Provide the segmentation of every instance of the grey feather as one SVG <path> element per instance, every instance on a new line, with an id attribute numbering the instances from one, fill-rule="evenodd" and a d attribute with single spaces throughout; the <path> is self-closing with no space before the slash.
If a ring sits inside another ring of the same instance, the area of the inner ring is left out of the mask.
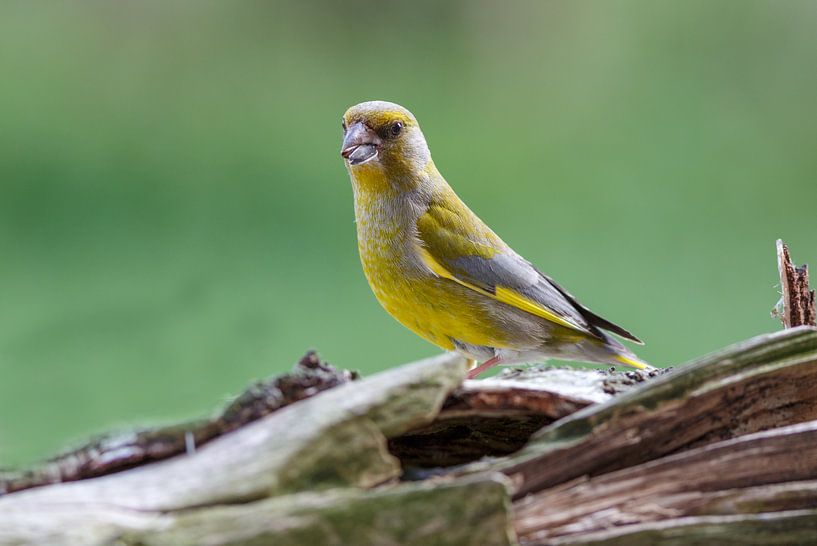
<path id="1" fill-rule="evenodd" d="M 590 332 L 597 337 L 602 337 L 572 303 L 544 276 L 528 262 L 509 249 L 505 252 L 499 253 L 489 259 L 477 256 L 464 256 L 452 261 L 450 265 L 453 273 L 463 280 L 470 282 L 489 292 L 494 293 L 497 286 L 512 289 Z"/>
<path id="2" fill-rule="evenodd" d="M 499 253 L 489 260 L 479 256 L 468 256 L 460 257 L 448 264 L 454 274 L 463 280 L 474 284 L 487 291 L 494 293 L 497 286 L 509 288 L 544 306 L 558 315 L 568 319 L 600 339 L 607 341 L 608 337 L 598 330 L 607 330 L 631 341 L 642 343 L 638 338 L 625 329 L 594 313 L 577 301 L 570 293 L 517 254 L 509 249 L 505 252 Z"/>

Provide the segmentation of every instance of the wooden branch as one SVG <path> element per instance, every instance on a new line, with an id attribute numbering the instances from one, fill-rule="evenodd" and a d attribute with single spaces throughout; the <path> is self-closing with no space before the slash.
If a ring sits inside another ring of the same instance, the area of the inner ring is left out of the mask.
<path id="1" fill-rule="evenodd" d="M 811 290 L 809 286 L 808 269 L 807 264 L 800 267 L 794 266 L 790 257 L 788 247 L 779 238 L 776 243 L 778 266 L 782 296 L 782 311 L 777 312 L 786 328 L 790 328 L 804 325 L 817 326 L 817 308 L 815 304 L 815 290 Z"/>

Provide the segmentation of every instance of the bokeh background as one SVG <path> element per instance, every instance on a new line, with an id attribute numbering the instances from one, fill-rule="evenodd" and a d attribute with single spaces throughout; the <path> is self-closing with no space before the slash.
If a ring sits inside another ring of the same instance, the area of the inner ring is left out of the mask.
<path id="1" fill-rule="evenodd" d="M 812 1 L 472 2 L 289 2 L 3 2 L 0 14 L 0 466 L 25 464 L 102 430 L 205 414 L 255 378 L 287 370 L 307 348 L 317 348 L 331 363 L 369 373 L 438 352 L 385 315 L 368 289 L 357 258 L 350 184 L 338 154 L 344 108 L 367 99 L 387 99 L 406 105 L 420 118 L 438 166 L 465 201 L 521 253 L 548 272 L 598 312 L 630 328 L 649 343 L 639 354 L 658 365 L 676 364 L 743 338 L 780 327 L 768 314 L 777 299 L 774 240 L 786 238 L 797 262 L 817 261 L 817 3 Z"/>

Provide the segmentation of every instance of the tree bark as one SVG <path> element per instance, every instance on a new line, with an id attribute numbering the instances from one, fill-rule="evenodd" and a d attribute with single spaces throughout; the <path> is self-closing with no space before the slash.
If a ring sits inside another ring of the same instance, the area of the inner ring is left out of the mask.
<path id="1" fill-rule="evenodd" d="M 577 480 L 527 496 L 515 504 L 516 530 L 526 543 L 568 543 L 571 537 L 598 533 L 614 527 L 624 528 L 628 526 L 689 517 L 755 514 L 817 508 L 817 428 L 817 420 L 744 436 L 672 455 L 614 472 Z"/>
<path id="2" fill-rule="evenodd" d="M 817 520 L 817 329 L 803 327 L 757 337 L 663 374 L 546 368 L 509 372 L 495 379 L 462 382 L 467 370 L 461 358 L 444 356 L 391 370 L 364 380 L 343 382 L 273 411 L 213 440 L 196 451 L 105 475 L 0 495 L 0 544 L 131 545 L 198 544 L 222 545 L 277 544 L 692 544 L 705 542 L 808 544 Z M 519 423 L 551 422 L 539 432 Z M 525 447 L 505 457 L 501 452 L 527 440 Z M 459 463 L 496 451 L 500 453 L 464 464 Z"/>
<path id="3" fill-rule="evenodd" d="M 603 404 L 588 407 L 538 432 L 521 452 L 493 467 L 508 474 L 521 485 L 515 495 L 519 496 L 587 474 L 594 475 L 626 467 L 678 451 L 769 428 L 817 419 L 817 329 L 802 327 L 771 334 L 762 335 L 683 366 L 626 395 Z"/>

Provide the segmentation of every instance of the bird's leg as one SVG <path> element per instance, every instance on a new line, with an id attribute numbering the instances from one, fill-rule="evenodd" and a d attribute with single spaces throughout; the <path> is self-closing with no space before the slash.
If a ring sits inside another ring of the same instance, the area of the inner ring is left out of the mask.
<path id="1" fill-rule="evenodd" d="M 468 372 L 467 378 L 472 379 L 476 377 L 481 373 L 490 368 L 496 365 L 501 361 L 501 357 L 498 356 L 494 356 Z"/>

